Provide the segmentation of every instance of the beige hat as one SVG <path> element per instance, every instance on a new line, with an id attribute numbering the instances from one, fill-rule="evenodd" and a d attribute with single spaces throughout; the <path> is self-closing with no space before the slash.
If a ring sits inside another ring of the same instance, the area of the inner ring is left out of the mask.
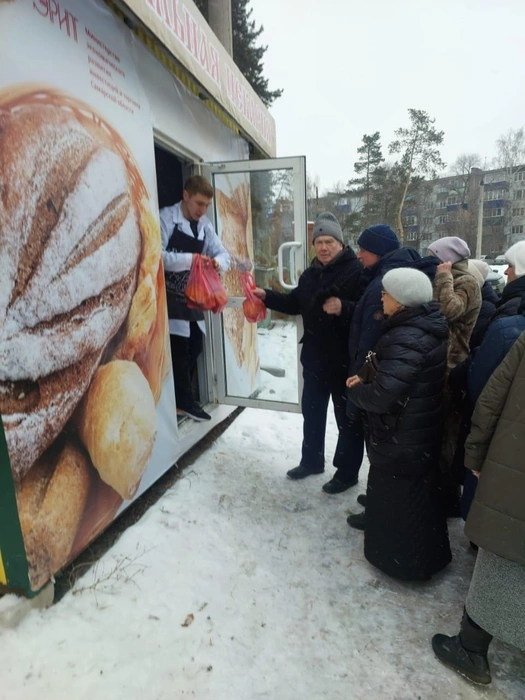
<path id="1" fill-rule="evenodd" d="M 468 271 L 476 280 L 480 288 L 483 287 L 486 278 L 484 278 L 483 274 L 475 263 L 483 261 L 471 260 L 470 258 L 468 261 Z M 488 270 L 487 273 L 488 276 Z"/>

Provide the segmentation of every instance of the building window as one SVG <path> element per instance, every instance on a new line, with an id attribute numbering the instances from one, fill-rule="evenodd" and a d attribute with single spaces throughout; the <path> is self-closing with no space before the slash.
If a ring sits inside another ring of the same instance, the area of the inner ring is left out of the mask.
<path id="1" fill-rule="evenodd" d="M 485 211 L 484 216 L 486 218 L 495 218 L 503 216 L 503 208 L 492 208 Z"/>
<path id="2" fill-rule="evenodd" d="M 520 182 L 524 180 L 525 178 L 525 171 L 521 171 L 514 174 L 514 181 Z"/>
<path id="3" fill-rule="evenodd" d="M 440 224 L 444 224 L 448 222 L 448 216 L 446 215 L 442 215 L 438 217 L 438 223 Z"/>
<path id="4" fill-rule="evenodd" d="M 406 237 L 407 240 L 410 241 L 414 241 L 418 240 L 418 235 L 417 231 L 408 231 Z"/>
<path id="5" fill-rule="evenodd" d="M 516 199 L 523 199 L 524 197 L 524 190 L 520 189 L 521 190 L 515 190 L 513 194 L 514 195 L 513 198 Z"/>
<path id="6" fill-rule="evenodd" d="M 511 229 L 512 234 L 523 234 L 524 230 L 524 226 L 522 225 L 515 225 L 517 226 L 512 226 Z"/>
<path id="7" fill-rule="evenodd" d="M 447 205 L 455 205 L 460 203 L 460 198 L 457 196 L 450 196 L 447 201 Z"/>
<path id="8" fill-rule="evenodd" d="M 417 224 L 416 216 L 408 216 L 406 217 L 405 218 L 405 225 L 409 226 L 413 226 Z"/>
<path id="9" fill-rule="evenodd" d="M 489 190 L 485 192 L 485 200 L 490 201 L 491 201 L 504 198 L 506 193 L 504 189 L 499 189 L 497 190 Z"/>
<path id="10" fill-rule="evenodd" d="M 518 208 L 513 208 L 512 211 L 512 216 L 525 216 L 525 207 L 522 207 Z"/>

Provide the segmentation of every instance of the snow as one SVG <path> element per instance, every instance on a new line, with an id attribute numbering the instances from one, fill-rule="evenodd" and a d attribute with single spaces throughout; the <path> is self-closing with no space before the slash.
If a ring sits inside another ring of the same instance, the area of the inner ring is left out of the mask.
<path id="1" fill-rule="evenodd" d="M 518 651 L 495 640 L 489 654 L 494 678 L 491 688 L 479 689 L 439 664 L 430 650 L 430 638 L 435 632 L 456 633 L 474 562 L 459 521 L 450 521 L 455 561 L 441 574 L 426 584 L 401 584 L 381 574 L 363 559 L 363 533 L 350 529 L 344 520 L 350 511 L 359 511 L 355 497 L 364 491 L 367 468 L 363 467 L 360 486 L 337 496 L 326 496 L 320 487 L 333 471 L 295 483 L 285 479 L 285 471 L 298 463 L 301 440 L 301 416 L 247 408 L 174 485 L 56 605 L 44 611 L 32 611 L 15 630 L 1 629 L 0 699 L 14 700 L 107 698 L 113 700 L 167 700 L 193 698 L 200 700 L 319 700 L 446 700 L 517 700 L 525 697 L 525 659 Z M 337 432 L 331 415 L 327 434 L 327 465 L 331 461 Z"/>
<path id="2" fill-rule="evenodd" d="M 298 403 L 298 376 L 297 327 L 295 321 L 272 321 L 271 327 L 267 329 L 259 328 L 257 334 L 261 372 L 260 377 L 261 382 L 257 398 L 261 399 L 291 403 Z M 284 370 L 284 377 L 276 377 L 263 369 L 266 367 Z"/>

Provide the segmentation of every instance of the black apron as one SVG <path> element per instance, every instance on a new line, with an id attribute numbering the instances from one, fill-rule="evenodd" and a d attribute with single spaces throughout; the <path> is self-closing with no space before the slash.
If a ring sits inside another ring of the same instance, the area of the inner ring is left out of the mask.
<path id="1" fill-rule="evenodd" d="M 196 321 L 200 321 L 204 319 L 204 315 L 202 311 L 187 308 L 185 296 L 185 291 L 189 276 L 191 270 L 186 270 L 179 272 L 165 272 L 165 281 L 167 297 L 168 315 L 169 319 L 177 320 Z M 204 240 L 197 240 L 196 225 L 191 227 L 195 236 L 192 238 L 179 229 L 178 224 L 175 224 L 173 232 L 168 242 L 166 252 L 201 254 L 204 248 Z"/>

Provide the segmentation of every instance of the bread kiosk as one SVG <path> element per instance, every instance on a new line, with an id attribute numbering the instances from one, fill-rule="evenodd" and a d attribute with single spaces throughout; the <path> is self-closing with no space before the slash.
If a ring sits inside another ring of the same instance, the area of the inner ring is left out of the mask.
<path id="1" fill-rule="evenodd" d="M 276 373 L 273 330 L 281 321 L 259 328 L 244 319 L 238 259 L 249 258 L 260 282 L 282 289 L 294 288 L 307 256 L 304 158 L 275 159 L 275 126 L 273 120 L 190 0 L 0 0 L 0 471 L 0 590 L 32 597 L 185 453 L 238 405 L 298 411 L 301 386 L 297 353 Z M 159 208 L 180 200 L 184 178 L 194 171 L 210 178 L 216 192 L 209 215 L 233 262 L 223 279 L 230 300 L 222 315 L 207 314 L 205 350 L 198 368 L 199 401 L 213 417 L 207 424 L 176 418 L 159 229 Z M 287 375 L 282 387 L 277 378 Z"/>

